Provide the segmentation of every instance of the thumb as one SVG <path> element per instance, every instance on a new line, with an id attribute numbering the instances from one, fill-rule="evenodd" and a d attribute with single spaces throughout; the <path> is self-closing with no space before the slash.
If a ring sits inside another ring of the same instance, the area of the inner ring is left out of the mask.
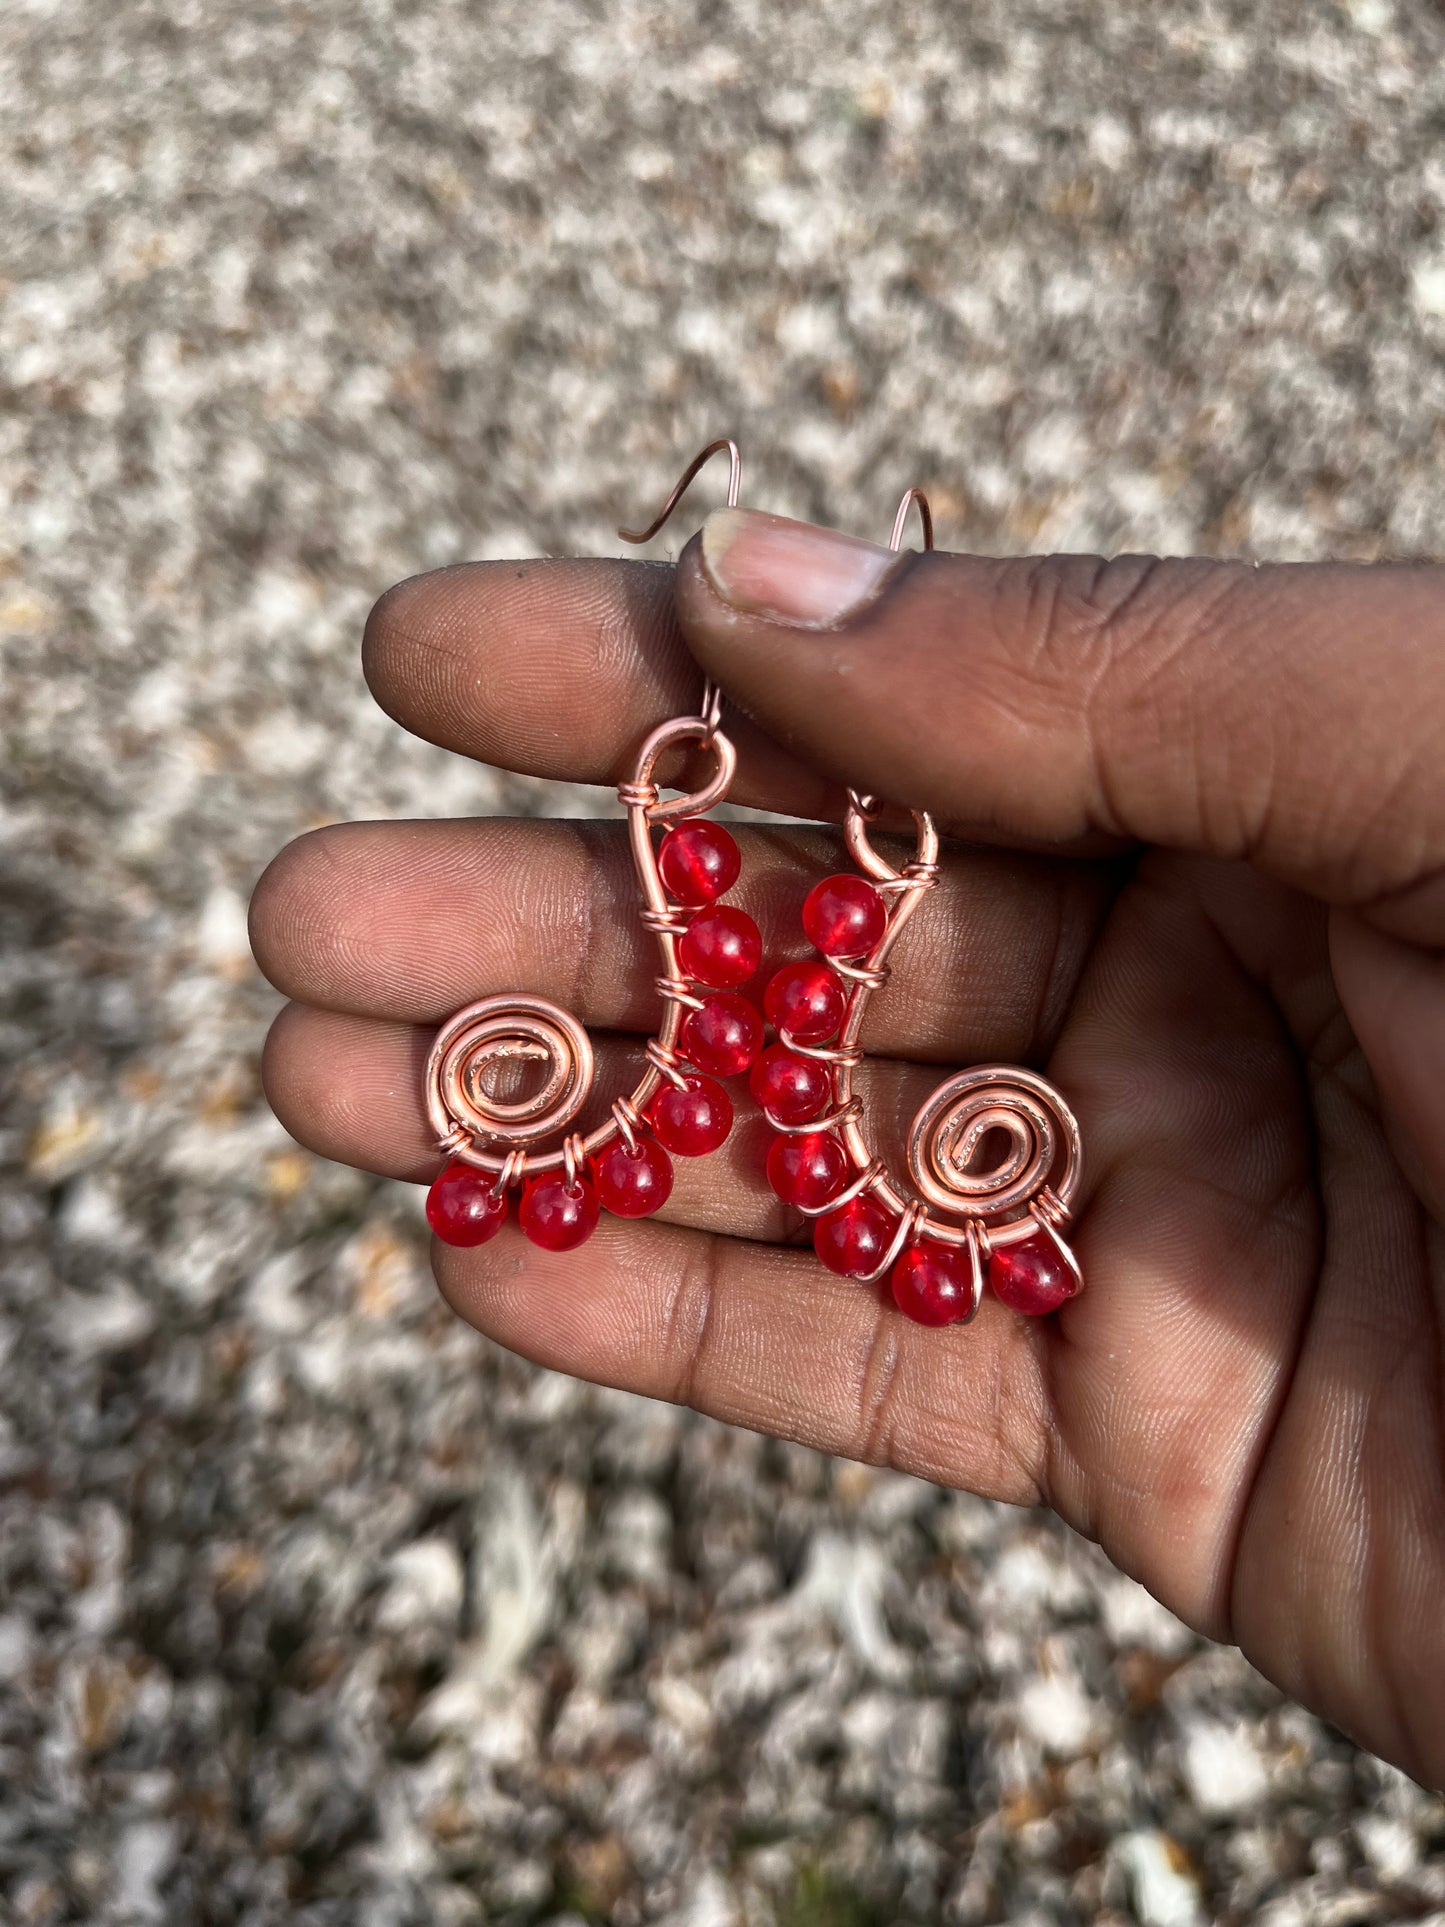
<path id="1" fill-rule="evenodd" d="M 1381 928 L 1412 942 L 1445 942 L 1445 571 L 1425 566 L 1295 565 L 1260 567 L 1203 560 L 1065 557 L 1001 560 L 932 552 L 896 554 L 870 543 L 755 511 L 725 510 L 714 513 L 680 559 L 676 594 L 683 631 L 700 665 L 776 739 L 838 781 L 935 814 L 951 830 L 1023 842 L 1067 844 L 1097 832 L 1253 861 L 1279 879 L 1365 913 Z"/>

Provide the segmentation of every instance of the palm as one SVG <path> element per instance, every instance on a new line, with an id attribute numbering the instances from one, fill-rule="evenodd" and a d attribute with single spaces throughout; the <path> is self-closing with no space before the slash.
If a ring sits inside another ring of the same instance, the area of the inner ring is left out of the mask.
<path id="1" fill-rule="evenodd" d="M 482 1251 L 437 1250 L 441 1288 L 461 1314 L 511 1348 L 568 1372 L 695 1404 L 719 1417 L 1017 1502 L 1049 1501 L 1196 1627 L 1240 1642 L 1266 1672 L 1420 1774 L 1438 1773 L 1441 1718 L 1440 1239 L 1395 1160 L 1330 976 L 1325 911 L 1240 865 L 1151 851 L 1124 861 L 1018 857 L 954 844 L 869 1013 L 861 1075 L 878 1148 L 894 1162 L 907 1120 L 949 1067 L 1002 1058 L 1045 1067 L 1079 1114 L 1087 1154 L 1076 1241 L 1088 1288 L 1054 1320 L 1023 1321 L 988 1299 L 972 1325 L 931 1332 L 902 1320 L 880 1291 L 832 1277 L 800 1245 L 807 1231 L 762 1184 L 762 1123 L 740 1095 L 741 1126 L 716 1157 L 682 1162 L 664 1221 L 607 1221 L 579 1258 L 544 1255 L 509 1228 Z M 318 1151 L 400 1177 L 424 1178 L 437 1168 L 421 1107 L 421 1067 L 435 1022 L 475 995 L 524 988 L 560 1001 L 599 1035 L 598 1111 L 634 1082 L 640 1041 L 657 1026 L 651 964 L 620 824 L 482 823 L 343 826 L 301 841 L 267 873 L 254 910 L 258 952 L 273 980 L 299 1000 L 279 1020 L 268 1051 L 268 1088 L 284 1121 Z M 543 755 L 527 755 L 517 719 L 537 697 L 493 659 L 493 707 L 478 715 L 473 672 L 439 695 L 394 605 L 371 669 L 386 701 L 423 733 L 486 757 L 616 780 L 635 741 L 635 711 L 682 707 L 671 683 L 687 685 L 645 572 L 634 647 L 614 696 L 580 681 L 572 705 L 548 710 Z M 839 858 L 835 834 L 746 830 L 740 901 L 759 918 L 769 962 L 804 951 L 797 910 L 809 885 Z M 837 808 L 838 793 L 743 724 L 741 800 L 821 816 Z"/>

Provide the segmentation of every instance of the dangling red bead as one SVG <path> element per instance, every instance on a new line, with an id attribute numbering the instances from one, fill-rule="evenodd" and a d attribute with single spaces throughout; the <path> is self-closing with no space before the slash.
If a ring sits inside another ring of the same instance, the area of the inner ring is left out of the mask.
<path id="1" fill-rule="evenodd" d="M 761 1051 L 764 1040 L 764 1021 L 754 1005 L 734 991 L 722 991 L 706 997 L 698 1008 L 689 1011 L 680 1029 L 679 1048 L 682 1055 L 700 1070 L 714 1076 L 733 1076 L 748 1069 Z"/>
<path id="2" fill-rule="evenodd" d="M 665 1204 L 673 1189 L 674 1171 L 666 1150 L 654 1137 L 639 1137 L 634 1151 L 619 1136 L 597 1153 L 592 1162 L 592 1174 L 601 1206 L 616 1216 L 635 1219 L 652 1214 Z"/>
<path id="3" fill-rule="evenodd" d="M 705 1155 L 719 1148 L 731 1131 L 734 1113 L 728 1091 L 708 1076 L 689 1075 L 681 1088 L 666 1080 L 649 1107 L 649 1118 L 660 1142 L 675 1155 L 693 1157 Z"/>
<path id="4" fill-rule="evenodd" d="M 843 960 L 855 960 L 868 954 L 882 937 L 888 921 L 884 900 L 876 888 L 863 878 L 846 872 L 822 879 L 809 893 L 802 907 L 802 922 L 809 940 L 825 955 Z"/>
<path id="5" fill-rule="evenodd" d="M 814 1251 L 828 1269 L 844 1277 L 862 1277 L 876 1270 L 882 1263 L 898 1222 L 876 1199 L 863 1192 L 837 1210 L 819 1217 L 814 1224 Z"/>
<path id="6" fill-rule="evenodd" d="M 736 881 L 741 869 L 741 853 L 735 840 L 725 828 L 704 818 L 684 820 L 665 834 L 658 849 L 658 869 L 667 890 L 678 903 L 691 907 L 706 905 L 726 893 Z"/>
<path id="7" fill-rule="evenodd" d="M 774 1137 L 765 1163 L 768 1182 L 775 1193 L 783 1202 L 806 1209 L 821 1207 L 845 1187 L 849 1166 L 841 1142 L 829 1132 Z"/>
<path id="8" fill-rule="evenodd" d="M 914 1321 L 927 1326 L 944 1326 L 969 1316 L 972 1300 L 972 1268 L 968 1252 L 927 1239 L 905 1248 L 890 1273 L 891 1292 L 899 1309 Z"/>
<path id="9" fill-rule="evenodd" d="M 545 1250 L 561 1253 L 575 1249 L 591 1236 L 599 1220 L 598 1195 L 592 1183 L 579 1175 L 569 1187 L 563 1174 L 553 1173 L 534 1178 L 524 1188 L 518 1210 L 519 1225 L 529 1240 Z"/>
<path id="10" fill-rule="evenodd" d="M 426 1215 L 431 1228 L 442 1241 L 457 1247 L 475 1247 L 489 1241 L 500 1229 L 507 1216 L 506 1196 L 496 1193 L 494 1180 L 483 1172 L 459 1160 L 448 1165 L 431 1184 L 426 1201 Z"/>
<path id="11" fill-rule="evenodd" d="M 683 972 L 693 980 L 716 988 L 734 988 L 748 980 L 756 971 L 761 960 L 761 936 L 756 922 L 746 913 L 731 906 L 718 904 L 699 911 L 691 920 L 679 943 L 679 956 Z"/>
<path id="12" fill-rule="evenodd" d="M 750 1072 L 749 1087 L 755 1100 L 771 1120 L 786 1125 L 805 1123 L 821 1115 L 828 1106 L 832 1095 L 831 1077 L 825 1064 L 791 1051 L 784 1045 L 774 1043 L 764 1050 Z"/>
<path id="13" fill-rule="evenodd" d="M 840 979 L 825 963 L 802 960 L 782 967 L 771 977 L 764 994 L 765 1015 L 775 1028 L 802 1043 L 815 1044 L 830 1040 L 838 1031 L 845 1011 L 845 994 Z"/>
<path id="14" fill-rule="evenodd" d="M 1060 1252 L 1044 1237 L 1036 1237 L 1012 1245 L 995 1247 L 989 1260 L 988 1283 L 996 1298 L 1017 1312 L 1032 1316 L 1048 1315 L 1077 1294 L 1080 1281 Z"/>

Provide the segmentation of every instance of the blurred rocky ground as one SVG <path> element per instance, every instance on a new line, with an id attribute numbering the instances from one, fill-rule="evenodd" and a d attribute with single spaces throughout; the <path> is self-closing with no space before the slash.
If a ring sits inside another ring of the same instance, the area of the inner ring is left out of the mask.
<path id="1" fill-rule="evenodd" d="M 754 501 L 874 531 L 909 481 L 930 486 L 944 543 L 998 549 L 1091 545 L 1285 556 L 1427 554 L 1445 521 L 1445 15 L 1425 0 L 766 4 L 535 0 L 13 0 L 0 11 L 0 782 L 0 1046 L 5 1062 L 0 1219 L 0 1897 L 15 1923 L 673 1923 L 675 1927 L 881 1927 L 881 1923 L 1265 1922 L 1282 1927 L 1445 1919 L 1445 1811 L 1276 1695 L 1234 1653 L 1206 1648 L 1058 1524 L 791 1449 L 521 1367 L 451 1320 L 429 1285 L 418 1197 L 299 1153 L 260 1102 L 257 1053 L 274 1000 L 247 959 L 243 904 L 266 858 L 303 826 L 354 815 L 602 810 L 606 800 L 517 781 L 410 742 L 368 702 L 356 661 L 363 613 L 392 578 L 462 557 L 602 550 L 706 436 L 743 438 Z"/>

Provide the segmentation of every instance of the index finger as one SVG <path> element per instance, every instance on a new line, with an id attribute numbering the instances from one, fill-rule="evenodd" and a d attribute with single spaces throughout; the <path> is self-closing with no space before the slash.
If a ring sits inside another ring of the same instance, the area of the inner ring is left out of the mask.
<path id="1" fill-rule="evenodd" d="M 413 733 L 457 752 L 525 775 L 612 785 L 630 776 L 639 741 L 656 722 L 700 708 L 703 676 L 684 644 L 674 611 L 672 565 L 628 560 L 544 559 L 463 564 L 405 580 L 380 597 L 366 625 L 362 666 L 380 706 Z M 840 820 L 845 800 L 843 788 L 798 759 L 745 717 L 729 713 L 726 726 L 740 757 L 730 801 L 814 820 Z M 663 784 L 692 789 L 711 776 L 711 759 L 695 751 L 658 766 Z"/>

